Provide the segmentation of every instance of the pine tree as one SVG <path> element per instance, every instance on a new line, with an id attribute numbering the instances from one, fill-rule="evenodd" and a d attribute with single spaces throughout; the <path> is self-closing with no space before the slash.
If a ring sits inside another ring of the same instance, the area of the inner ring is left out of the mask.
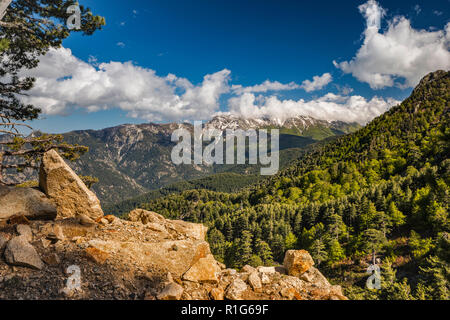
<path id="1" fill-rule="evenodd" d="M 382 231 L 374 229 L 369 229 L 364 232 L 364 246 L 368 252 L 372 253 L 372 264 L 375 265 L 376 263 L 376 256 L 379 251 L 384 243 L 385 243 L 386 239 Z"/>
<path id="2" fill-rule="evenodd" d="M 334 239 L 331 239 L 328 245 L 328 262 L 331 263 L 337 262 L 342 260 L 346 258 L 345 253 L 338 240 Z"/>
<path id="3" fill-rule="evenodd" d="M 62 151 L 62 155 L 72 161 L 88 150 L 85 147 L 63 143 L 61 135 L 41 135 L 25 138 L 20 128 L 32 129 L 30 125 L 23 122 L 37 119 L 41 111 L 40 107 L 23 103 L 18 96 L 23 96 L 33 87 L 35 79 L 31 77 L 20 77 L 19 72 L 37 67 L 40 57 L 51 49 L 60 47 L 63 40 L 69 36 L 71 32 L 81 32 L 86 35 L 91 35 L 105 24 L 104 18 L 93 15 L 89 9 L 80 6 L 80 30 L 68 29 L 66 22 L 69 16 L 66 11 L 69 6 L 77 5 L 77 1 L 65 0 L 42 0 L 38 1 L 18 0 L 13 1 L 8 8 L 9 0 L 2 0 L 0 7 L 0 30 L 1 34 L 0 55 L 0 133 L 6 134 L 9 138 L 0 143 L 0 184 L 9 184 L 3 176 L 6 169 L 13 169 L 22 170 L 26 168 L 37 168 L 43 153 L 51 149 L 56 149 Z"/>
<path id="4" fill-rule="evenodd" d="M 328 254 L 326 250 L 326 246 L 325 245 L 321 239 L 316 239 L 313 243 L 309 249 L 309 251 L 313 259 L 317 264 L 319 267 L 322 262 L 327 260 L 328 258 Z"/>
<path id="5" fill-rule="evenodd" d="M 276 234 L 274 237 L 271 248 L 274 256 L 274 259 L 276 259 L 276 261 L 282 261 L 284 257 L 285 249 L 285 242 L 283 236 L 279 235 L 281 234 Z"/>
<path id="6" fill-rule="evenodd" d="M 243 231 L 242 233 L 242 237 L 239 239 L 237 253 L 238 251 L 238 257 L 237 265 L 240 267 L 244 266 L 244 265 L 249 263 L 251 259 L 253 254 L 252 245 L 252 238 L 253 238 L 252 234 L 248 231 Z"/>
<path id="7" fill-rule="evenodd" d="M 270 247 L 266 242 L 259 239 L 256 242 L 256 251 L 257 255 L 261 258 L 264 264 L 265 265 L 269 265 L 273 263 L 273 256 L 272 251 Z"/>
<path id="8" fill-rule="evenodd" d="M 286 250 L 290 250 L 295 249 L 297 245 L 298 239 L 294 234 L 290 232 L 286 237 L 285 242 L 285 246 Z"/>
<path id="9" fill-rule="evenodd" d="M 391 202 L 389 205 L 388 214 L 394 226 L 397 227 L 402 226 L 405 222 L 405 215 L 399 210 L 398 209 L 394 202 Z"/>

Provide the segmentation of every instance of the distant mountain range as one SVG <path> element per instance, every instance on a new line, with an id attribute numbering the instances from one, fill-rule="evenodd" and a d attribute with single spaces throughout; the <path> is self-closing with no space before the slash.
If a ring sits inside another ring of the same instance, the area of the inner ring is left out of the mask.
<path id="1" fill-rule="evenodd" d="M 185 165 L 175 166 L 171 160 L 171 152 L 175 144 L 171 140 L 172 132 L 179 127 L 193 130 L 193 125 L 187 123 L 179 124 L 175 123 L 163 124 L 146 123 L 138 125 L 126 124 L 100 130 L 90 130 L 74 131 L 63 135 L 68 143 L 84 145 L 89 147 L 89 152 L 71 165 L 78 174 L 99 177 L 99 182 L 92 187 L 104 205 L 112 204 L 127 199 L 139 196 L 149 191 L 164 187 L 180 181 L 199 179 L 218 173 L 233 173 L 234 179 L 239 179 L 239 175 L 246 175 L 245 181 L 249 183 L 258 180 L 259 167 L 244 165 Z M 205 128 L 230 129 L 280 129 L 280 167 L 286 167 L 291 161 L 299 158 L 304 153 L 304 148 L 324 139 L 337 136 L 356 131 L 361 126 L 355 123 L 331 122 L 300 116 L 284 121 L 264 119 L 247 119 L 231 115 L 216 116 L 204 125 Z M 33 180 L 36 175 L 27 171 L 15 176 L 21 179 Z M 227 185 L 226 190 L 232 188 Z M 253 175 L 253 179 L 248 178 Z"/>
<path id="2" fill-rule="evenodd" d="M 357 123 L 347 123 L 340 121 L 328 121 L 315 119 L 311 117 L 300 115 L 296 117 L 285 119 L 287 120 L 263 118 L 259 119 L 255 118 L 245 118 L 233 115 L 224 115 L 215 117 L 205 125 L 208 128 L 216 128 L 221 130 L 232 129 L 240 129 L 244 130 L 253 129 L 280 129 L 281 133 L 305 137 L 311 138 L 315 140 L 321 140 L 326 138 L 353 132 L 362 127 Z"/>

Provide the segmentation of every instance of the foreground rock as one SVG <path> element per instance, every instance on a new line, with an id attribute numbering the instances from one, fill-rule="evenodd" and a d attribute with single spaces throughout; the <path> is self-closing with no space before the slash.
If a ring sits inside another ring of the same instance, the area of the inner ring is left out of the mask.
<path id="1" fill-rule="evenodd" d="M 8 234 L 1 232 L 0 233 L 0 257 L 3 253 L 4 248 L 5 250 L 6 245 L 10 239 L 10 236 Z"/>
<path id="2" fill-rule="evenodd" d="M 200 225 L 179 221 L 168 220 L 156 213 L 142 210 L 131 213 L 131 221 L 107 216 L 96 221 L 77 217 L 47 221 L 30 221 L 28 225 L 21 223 L 0 226 L 0 252 L 3 246 L 5 254 L 0 256 L 0 299 L 94 299 L 200 300 L 210 299 L 217 300 L 308 300 L 345 299 L 339 286 L 332 286 L 316 268 L 312 267 L 299 276 L 289 276 L 285 267 L 254 267 L 246 266 L 239 272 L 233 269 L 227 269 L 215 260 L 205 239 L 206 228 Z M 64 286 L 75 270 L 79 270 L 82 281 L 80 290 L 69 290 Z M 288 252 L 287 256 L 303 256 L 307 252 Z"/>
<path id="3" fill-rule="evenodd" d="M 14 216 L 24 216 L 31 220 L 48 220 L 55 219 L 57 215 L 57 210 L 54 204 L 48 199 L 44 193 L 32 188 L 24 188 L 1 186 L 0 184 L 0 222 L 5 221 Z"/>
<path id="4" fill-rule="evenodd" d="M 83 214 L 93 219 L 96 219 L 104 215 L 100 205 L 100 202 L 94 193 L 88 189 L 82 181 L 68 165 L 64 161 L 55 150 L 49 150 L 43 157 L 39 174 L 39 183 L 40 187 L 55 204 L 58 212 L 58 218 L 67 218 Z"/>
<path id="5" fill-rule="evenodd" d="M 128 214 L 128 219 L 133 222 L 140 222 L 149 228 L 161 232 L 167 231 L 168 232 L 173 231 L 179 234 L 183 234 L 187 237 L 192 239 L 201 240 L 205 240 L 207 231 L 208 230 L 204 225 L 200 224 L 194 224 L 179 220 L 167 220 L 162 216 L 154 212 L 148 211 L 141 209 L 136 209 Z"/>
<path id="6" fill-rule="evenodd" d="M 206 283 L 218 283 L 218 275 L 221 271 L 221 269 L 215 260 L 213 255 L 209 254 L 207 257 L 199 259 L 183 276 L 183 280 L 195 282 Z"/>
<path id="7" fill-rule="evenodd" d="M 182 295 L 184 291 L 183 287 L 175 283 L 169 283 L 158 296 L 157 295 L 158 300 L 180 300 Z"/>
<path id="8" fill-rule="evenodd" d="M 237 278 L 230 284 L 226 292 L 226 298 L 230 300 L 242 300 L 243 298 L 243 294 L 247 289 L 248 288 L 246 284 L 242 279 L 238 278 Z"/>
<path id="9" fill-rule="evenodd" d="M 287 271 L 288 275 L 298 277 L 305 273 L 307 271 L 314 265 L 314 261 L 308 252 L 304 250 L 290 250 L 286 252 L 283 264 Z"/>
<path id="10" fill-rule="evenodd" d="M 26 236 L 20 236 L 14 238 L 7 243 L 4 254 L 7 263 L 12 265 L 19 266 L 28 267 L 36 269 L 42 269 L 44 265 L 42 261 L 34 247 L 28 242 Z"/>

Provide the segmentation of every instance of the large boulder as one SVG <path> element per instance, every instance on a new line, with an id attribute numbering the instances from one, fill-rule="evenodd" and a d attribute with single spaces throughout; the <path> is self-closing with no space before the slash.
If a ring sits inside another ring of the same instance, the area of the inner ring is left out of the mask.
<path id="1" fill-rule="evenodd" d="M 100 202 L 94 193 L 90 191 L 78 176 L 64 161 L 54 149 L 44 153 L 39 174 L 39 183 L 40 187 L 52 200 L 56 205 L 58 213 L 58 218 L 67 218 L 83 214 L 91 218 L 96 219 L 104 215 L 100 205 Z"/>
<path id="2" fill-rule="evenodd" d="M 28 242 L 25 236 L 19 236 L 12 239 L 7 243 L 4 255 L 7 263 L 17 266 L 27 267 L 40 270 L 45 266 L 41 259 L 34 247 Z"/>
<path id="3" fill-rule="evenodd" d="M 47 198 L 45 194 L 36 189 L 30 188 L 25 188 L 0 186 L 0 221 L 4 221 L 14 216 L 24 216 L 31 220 L 51 220 L 56 218 L 57 214 L 57 210 L 54 204 Z"/>
<path id="4" fill-rule="evenodd" d="M 289 276 L 299 277 L 307 271 L 314 265 L 314 261 L 308 252 L 304 250 L 290 250 L 286 252 L 283 264 L 287 271 Z"/>
<path id="5" fill-rule="evenodd" d="M 209 245 L 206 241 L 194 240 L 187 240 L 165 241 L 153 243 L 146 243 L 122 241 L 114 241 L 92 240 L 88 242 L 90 246 L 116 259 L 121 259 L 125 261 L 131 261 L 143 265 L 156 265 L 167 269 L 175 277 L 180 278 L 194 265 L 201 259 L 207 257 L 211 254 Z"/>

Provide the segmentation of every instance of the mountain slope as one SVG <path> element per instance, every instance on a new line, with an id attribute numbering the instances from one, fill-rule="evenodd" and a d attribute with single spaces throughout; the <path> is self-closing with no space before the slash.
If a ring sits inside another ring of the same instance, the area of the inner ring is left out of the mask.
<path id="1" fill-rule="evenodd" d="M 280 261 L 286 249 L 300 248 L 309 250 L 317 263 L 323 265 L 328 276 L 345 287 L 350 298 L 393 299 L 449 299 L 450 241 L 449 201 L 450 189 L 450 72 L 439 71 L 426 76 L 409 97 L 400 105 L 374 120 L 361 130 L 316 148 L 290 167 L 277 175 L 237 194 L 228 194 L 201 190 L 185 192 L 154 200 L 144 205 L 144 209 L 155 210 L 170 218 L 186 211 L 188 220 L 205 223 L 209 228 L 209 241 L 216 258 L 237 267 L 262 261 L 270 265 L 272 259 Z M 379 259 L 382 269 L 381 291 L 372 291 L 365 289 L 367 265 Z"/>
<path id="2" fill-rule="evenodd" d="M 322 140 L 326 138 L 353 132 L 361 128 L 361 126 L 357 123 L 347 123 L 339 121 L 328 121 L 315 119 L 311 117 L 300 115 L 296 117 L 286 119 L 286 120 L 262 118 L 263 119 L 249 119 L 234 115 L 224 115 L 220 116 L 216 116 L 206 124 L 206 128 L 216 128 L 221 130 L 232 129 L 241 129 L 245 130 L 252 129 L 279 129 L 281 134 L 299 136 L 309 138 L 316 140 Z"/>
<path id="3" fill-rule="evenodd" d="M 259 166 L 237 165 L 220 165 L 216 166 L 196 165 L 174 165 L 171 160 L 171 152 L 176 143 L 171 142 L 171 133 L 180 126 L 189 130 L 193 130 L 192 124 L 181 124 L 157 124 L 125 125 L 96 131 L 90 130 L 70 132 L 64 135 L 67 142 L 88 146 L 91 150 L 78 161 L 72 164 L 77 173 L 84 175 L 90 175 L 99 178 L 99 183 L 94 185 L 93 189 L 105 205 L 110 204 L 138 196 L 150 190 L 161 188 L 180 181 L 198 179 L 217 173 L 234 173 L 246 175 L 257 175 L 259 171 Z M 285 167 L 293 160 L 298 159 L 303 153 L 302 149 L 323 138 L 315 139 L 307 135 L 302 137 L 298 131 L 295 135 L 287 134 L 281 134 L 280 141 L 281 157 L 281 166 Z M 254 119 L 250 120 L 222 117 L 217 117 L 207 123 L 204 127 L 225 128 L 257 129 L 268 127 L 268 123 Z M 324 137 L 341 135 L 356 128 L 356 124 L 330 123 L 308 118 L 304 130 L 320 130 L 327 128 Z M 250 183 L 258 181 L 254 179 Z M 284 129 L 289 130 L 290 126 Z"/>

